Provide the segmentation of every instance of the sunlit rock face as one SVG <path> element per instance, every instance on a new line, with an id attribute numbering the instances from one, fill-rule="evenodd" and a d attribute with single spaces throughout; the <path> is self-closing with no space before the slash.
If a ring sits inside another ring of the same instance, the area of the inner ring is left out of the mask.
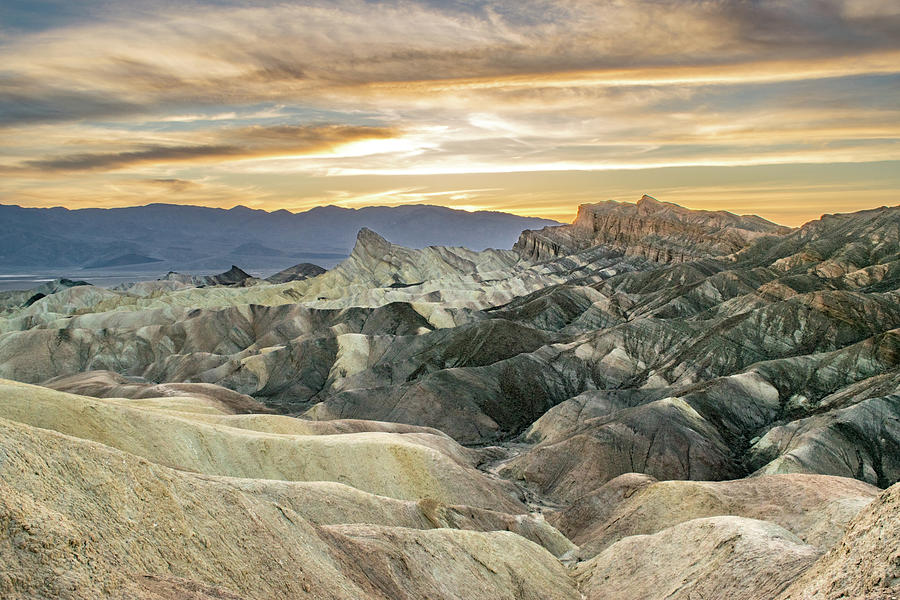
<path id="1" fill-rule="evenodd" d="M 879 597 L 896 587 L 896 532 L 890 527 L 893 487 L 900 475 L 900 207 L 831 215 L 791 231 L 752 217 L 689 210 L 644 198 L 636 205 L 587 205 L 573 225 L 524 233 L 515 250 L 474 251 L 457 247 L 404 248 L 365 228 L 348 259 L 326 273 L 301 264 L 269 282 L 251 277 L 236 267 L 214 279 L 182 275 L 110 289 L 64 281 L 1 297 L 0 362 L 0 382 L 0 517 L 10 524 L 0 571 L 28 573 L 26 578 L 0 580 L 0 596 L 56 596 L 75 585 L 86 599 L 113 589 L 120 597 L 160 598 L 190 590 L 198 597 L 399 598 L 524 598 L 693 597 L 784 598 Z M 875 560 L 871 577 L 857 568 L 865 553 Z"/>
<path id="2" fill-rule="evenodd" d="M 636 204 L 612 202 L 580 205 L 574 224 L 523 232 L 514 248 L 523 256 L 531 260 L 542 261 L 573 253 L 592 246 L 603 245 L 631 256 L 639 256 L 658 263 L 685 262 L 709 256 L 725 256 L 740 250 L 762 235 L 784 235 L 789 229 L 754 216 L 745 217 L 722 211 L 694 211 L 669 203 L 660 202 L 645 194 Z"/>

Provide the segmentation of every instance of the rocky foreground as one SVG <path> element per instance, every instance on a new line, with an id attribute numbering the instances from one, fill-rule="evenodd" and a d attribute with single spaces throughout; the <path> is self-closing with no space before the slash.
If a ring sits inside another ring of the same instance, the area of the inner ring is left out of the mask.
<path id="1" fill-rule="evenodd" d="M 325 273 L 305 264 L 263 282 L 235 268 L 217 279 L 173 275 L 112 290 L 62 280 L 27 293 L 0 293 L 0 524 L 0 596 L 7 598 L 573 598 L 900 598 L 900 241 L 900 206 L 826 217 L 791 231 L 755 217 L 692 211 L 645 197 L 637 204 L 582 205 L 574 225 L 524 232 L 513 250 L 406 249 L 364 228 L 349 259 Z"/>

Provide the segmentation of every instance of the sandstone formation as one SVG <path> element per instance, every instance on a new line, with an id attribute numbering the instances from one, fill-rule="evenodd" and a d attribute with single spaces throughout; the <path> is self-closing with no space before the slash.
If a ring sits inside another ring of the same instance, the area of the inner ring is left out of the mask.
<path id="1" fill-rule="evenodd" d="M 695 519 L 718 516 L 736 516 L 769 521 L 785 528 L 805 543 L 823 551 L 829 548 L 841 538 L 848 523 L 879 494 L 878 488 L 853 479 L 816 475 L 774 475 L 727 481 L 657 481 L 646 475 L 627 473 L 610 481 L 549 516 L 549 520 L 579 546 L 578 555 L 584 558 L 591 558 L 619 540 L 634 535 L 652 534 L 677 524 Z"/>
<path id="2" fill-rule="evenodd" d="M 523 256 L 532 260 L 541 261 L 572 254 L 590 247 L 602 245 L 621 251 L 628 255 L 641 256 L 660 263 L 685 262 L 709 256 L 727 255 L 746 247 L 750 241 L 767 234 L 783 235 L 790 230 L 755 216 L 743 217 L 724 211 L 694 211 L 644 195 L 636 204 L 613 202 L 581 205 L 573 225 L 553 226 L 537 231 L 525 231 L 514 246 Z"/>
<path id="3" fill-rule="evenodd" d="M 251 397 L 217 385 L 201 383 L 174 383 L 154 384 L 135 381 L 110 371 L 90 371 L 68 376 L 64 376 L 51 379 L 44 384 L 47 388 L 97 398 L 119 398 L 144 399 L 167 398 L 166 405 L 170 407 L 176 405 L 173 397 L 186 399 L 184 405 L 197 412 L 202 405 L 209 405 L 209 410 L 236 414 L 245 413 L 250 414 L 271 413 L 271 410 Z"/>
<path id="4" fill-rule="evenodd" d="M 465 504 L 514 512 L 522 508 L 510 484 L 490 479 L 474 468 L 475 456 L 438 432 L 390 433 L 378 431 L 340 434 L 318 434 L 271 433 L 264 427 L 230 427 L 227 420 L 193 419 L 178 408 L 179 398 L 157 399 L 156 408 L 146 402 L 133 407 L 130 401 L 97 400 L 25 385 L 0 382 L 0 417 L 90 440 L 175 468 L 214 475 L 289 481 L 333 481 L 345 483 L 366 492 L 404 500 L 431 498 L 447 504 Z"/>

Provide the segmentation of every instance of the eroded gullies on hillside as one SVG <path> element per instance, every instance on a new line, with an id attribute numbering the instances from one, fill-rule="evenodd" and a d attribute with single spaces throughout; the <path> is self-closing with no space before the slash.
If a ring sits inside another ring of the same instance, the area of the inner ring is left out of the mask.
<path id="1" fill-rule="evenodd" d="M 11 379 L 0 386 L 2 518 L 7 524 L 2 572 L 28 574 L 0 580 L 4 595 L 166 597 L 192 588 L 199 597 L 420 598 L 691 598 L 727 589 L 729 598 L 813 597 L 817 590 L 862 595 L 897 586 L 896 530 L 882 524 L 877 536 L 864 528 L 897 517 L 893 501 L 900 468 L 900 207 L 828 216 L 793 231 L 756 218 L 692 211 L 646 198 L 636 205 L 585 205 L 574 225 L 523 233 L 514 250 L 474 252 L 461 248 L 406 249 L 364 230 L 348 260 L 324 274 L 300 265 L 281 284 L 235 276 L 216 282 L 177 276 L 113 290 L 60 283 L 30 303 L 9 296 L 0 324 L 0 377 Z M 863 548 L 870 553 L 878 576 L 841 574 Z"/>

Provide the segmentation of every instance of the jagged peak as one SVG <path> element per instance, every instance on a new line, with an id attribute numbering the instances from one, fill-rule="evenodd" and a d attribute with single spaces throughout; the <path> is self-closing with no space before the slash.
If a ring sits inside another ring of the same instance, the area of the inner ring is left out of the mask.
<path id="1" fill-rule="evenodd" d="M 362 227 L 357 234 L 357 239 L 352 254 L 356 254 L 360 251 L 376 248 L 384 250 L 390 248 L 391 243 L 379 234 L 366 227 Z"/>
<path id="2" fill-rule="evenodd" d="M 661 201 L 645 193 L 636 203 L 613 201 L 583 204 L 579 206 L 577 221 L 587 219 L 591 215 L 611 214 L 623 216 L 636 215 L 662 218 L 708 225 L 717 229 L 729 227 L 767 233 L 786 234 L 791 228 L 774 223 L 756 215 L 740 215 L 723 210 L 714 210 L 692 209 L 674 203 Z"/>
<path id="3" fill-rule="evenodd" d="M 230 269 L 219 275 L 226 275 L 231 274 L 238 275 L 244 277 L 251 277 L 246 272 L 236 265 L 232 264 Z"/>
<path id="4" fill-rule="evenodd" d="M 365 240 L 388 241 L 377 233 L 367 227 L 362 227 L 359 231 L 357 235 L 357 241 Z"/>
<path id="5" fill-rule="evenodd" d="M 695 211 L 673 203 L 660 201 L 651 196 L 644 194 L 634 206 L 638 214 L 645 216 L 658 216 L 668 218 L 679 218 L 683 215 L 700 214 L 708 213 L 705 211 Z"/>
<path id="6" fill-rule="evenodd" d="M 750 244 L 756 238 L 766 235 L 787 235 L 791 229 L 752 215 L 744 216 L 724 211 L 697 210 L 658 200 L 645 193 L 636 203 L 610 200 L 603 202 L 582 204 L 572 225 L 545 228 L 538 232 L 524 232 L 515 248 L 521 255 L 530 260 L 540 260 L 575 253 L 596 245 L 602 245 L 630 255 L 638 255 L 660 263 L 679 262 L 714 256 L 728 256 Z"/>

